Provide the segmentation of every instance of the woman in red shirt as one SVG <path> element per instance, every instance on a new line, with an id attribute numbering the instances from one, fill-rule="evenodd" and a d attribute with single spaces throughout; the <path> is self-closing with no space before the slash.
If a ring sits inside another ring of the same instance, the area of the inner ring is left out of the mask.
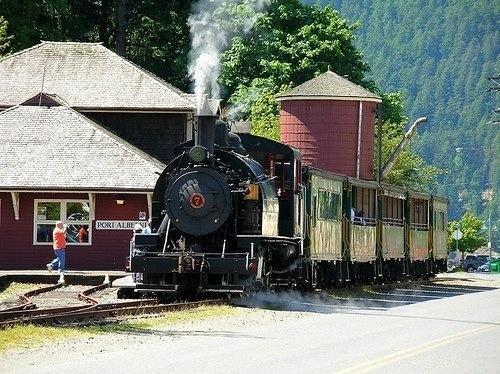
<path id="1" fill-rule="evenodd" d="M 57 221 L 55 227 L 53 231 L 53 247 L 56 258 L 50 263 L 46 265 L 49 272 L 56 268 L 58 269 L 60 273 L 64 272 L 65 268 L 65 255 L 66 241 L 65 234 L 66 236 L 67 225 L 61 221 Z"/>

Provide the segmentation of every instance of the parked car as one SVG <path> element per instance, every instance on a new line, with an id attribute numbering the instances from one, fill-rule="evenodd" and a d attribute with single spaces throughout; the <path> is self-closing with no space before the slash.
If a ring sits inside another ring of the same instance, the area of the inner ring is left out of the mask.
<path id="1" fill-rule="evenodd" d="M 463 264 L 463 269 L 464 269 L 468 272 L 472 272 L 477 270 L 479 266 L 483 265 L 488 262 L 490 256 L 486 255 L 478 255 L 470 254 L 466 256 L 466 257 Z"/>
<path id="2" fill-rule="evenodd" d="M 490 272 L 490 263 L 491 265 L 490 261 L 487 261 L 486 263 L 480 266 L 478 266 L 477 271 L 480 272 Z"/>
<path id="3" fill-rule="evenodd" d="M 447 261 L 448 270 L 452 270 L 453 269 L 461 266 L 461 253 L 457 251 L 453 251 L 448 254 Z"/>

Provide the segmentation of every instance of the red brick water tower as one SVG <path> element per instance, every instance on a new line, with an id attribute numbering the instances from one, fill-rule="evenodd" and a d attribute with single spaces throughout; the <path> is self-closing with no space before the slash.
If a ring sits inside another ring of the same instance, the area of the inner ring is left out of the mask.
<path id="1" fill-rule="evenodd" d="M 330 71 L 329 71 L 278 96 L 277 100 L 281 103 L 280 122 L 281 128 L 281 141 L 300 150 L 305 164 L 333 172 L 364 179 L 373 179 L 374 124 L 377 104 L 381 102 L 381 98 L 369 91 Z"/>

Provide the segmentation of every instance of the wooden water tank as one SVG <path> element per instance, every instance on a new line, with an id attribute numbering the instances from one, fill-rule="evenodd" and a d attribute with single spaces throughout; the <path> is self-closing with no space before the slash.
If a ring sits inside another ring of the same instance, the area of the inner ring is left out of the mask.
<path id="1" fill-rule="evenodd" d="M 381 98 L 363 88 L 332 72 L 329 71 L 278 96 L 277 100 L 281 102 L 280 122 L 281 130 L 281 141 L 300 150 L 305 164 L 333 172 L 364 179 L 373 179 L 374 124 L 377 104 L 381 102 Z"/>

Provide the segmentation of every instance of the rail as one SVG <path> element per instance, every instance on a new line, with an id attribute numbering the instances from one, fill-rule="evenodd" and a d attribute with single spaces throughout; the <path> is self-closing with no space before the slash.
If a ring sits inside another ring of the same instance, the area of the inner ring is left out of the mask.
<path id="1" fill-rule="evenodd" d="M 376 226 L 376 220 L 375 218 L 363 217 L 354 217 L 354 219 L 352 222 L 353 225 L 360 226 Z"/>
<path id="2" fill-rule="evenodd" d="M 19 295 L 19 298 L 23 303 L 20 305 L 5 309 L 3 309 L 0 313 L 7 312 L 13 312 L 26 310 L 35 309 L 36 305 L 32 302 L 31 297 L 44 293 L 52 291 L 63 286 L 62 282 L 57 284 L 43 287 L 27 292 L 23 294 Z"/>
<path id="3" fill-rule="evenodd" d="M 95 298 L 89 296 L 94 293 L 109 287 L 108 282 L 100 285 L 92 287 L 79 293 L 77 297 L 81 300 L 86 302 L 86 304 L 76 306 L 38 309 L 33 303 L 33 309 L 15 310 L 12 308 L 0 311 L 0 328 L 4 328 L 10 326 L 18 324 L 40 324 L 49 325 L 80 322 L 81 323 L 98 319 L 131 315 L 149 314 L 197 307 L 203 305 L 217 305 L 229 303 L 230 299 L 213 299 L 190 302 L 164 303 L 160 303 L 158 299 L 144 299 L 125 302 L 105 303 L 102 304 Z M 28 292 L 32 296 L 44 292 L 48 292 L 62 286 L 58 284 Z"/>
<path id="4" fill-rule="evenodd" d="M 393 218 L 383 218 L 382 221 L 384 225 L 388 225 L 404 227 L 404 221 L 403 219 Z"/>
<path id="5" fill-rule="evenodd" d="M 429 225 L 426 223 L 411 223 L 410 225 L 410 229 L 414 230 L 418 230 L 425 231 L 429 230 Z"/>

